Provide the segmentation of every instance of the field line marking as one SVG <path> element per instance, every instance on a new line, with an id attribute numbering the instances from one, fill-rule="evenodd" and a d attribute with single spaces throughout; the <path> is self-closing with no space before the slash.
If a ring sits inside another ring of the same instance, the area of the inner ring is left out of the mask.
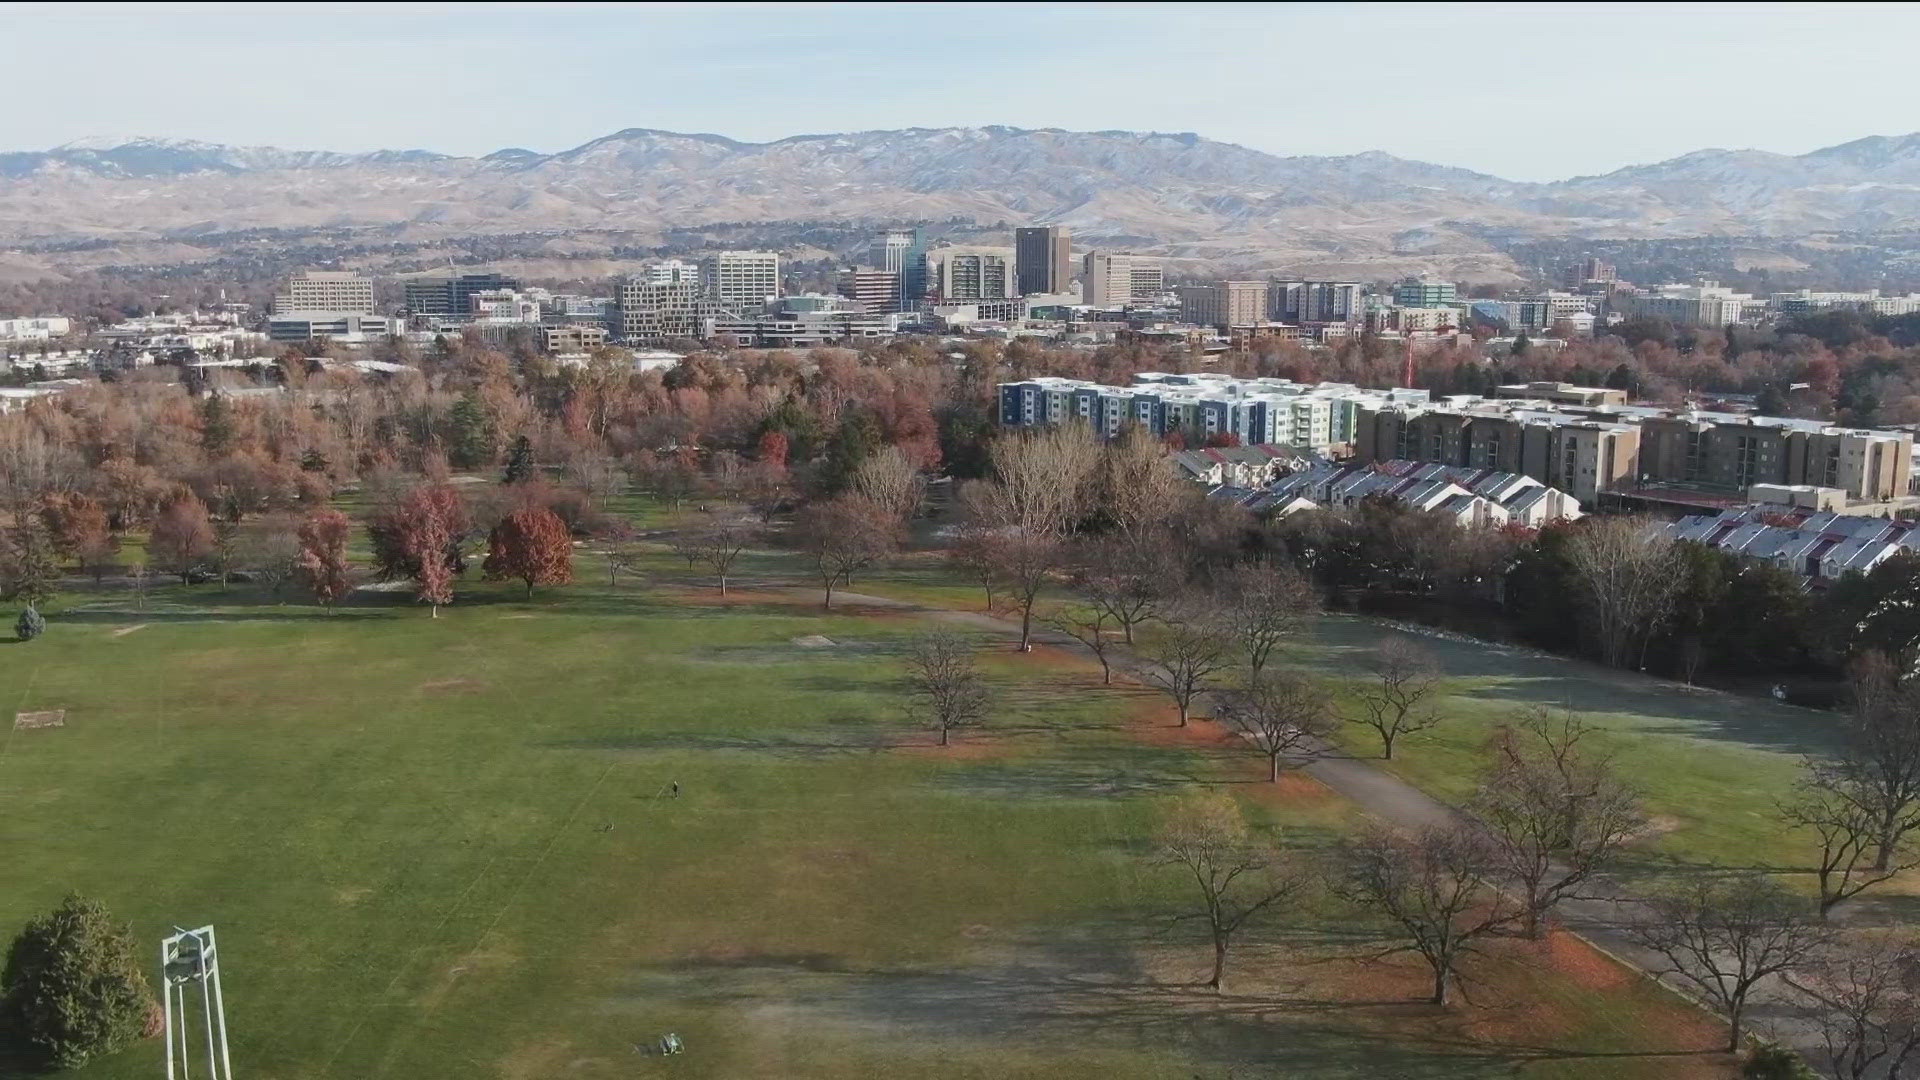
<path id="1" fill-rule="evenodd" d="M 619 762 L 611 760 L 557 827 L 502 904 L 494 917 L 476 939 L 472 947 L 460 956 L 461 961 L 477 954 L 488 937 L 492 934 L 545 861 L 562 836 L 566 834 Z M 400 1044 L 395 1043 L 381 1063 L 370 1075 L 376 1077 L 385 1075 Z M 423 1021 L 438 1008 L 437 1001 L 416 1017 L 416 1024 Z M 354 1029 L 355 1033 L 366 1020 L 365 1014 Z M 329 1072 L 333 1063 L 330 1059 L 328 1066 Z"/>

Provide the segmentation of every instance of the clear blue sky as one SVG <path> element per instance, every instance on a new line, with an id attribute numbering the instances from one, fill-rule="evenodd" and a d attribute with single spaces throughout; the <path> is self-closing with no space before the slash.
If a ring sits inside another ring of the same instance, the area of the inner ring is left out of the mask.
<path id="1" fill-rule="evenodd" d="M 1588 174 L 1713 146 L 1797 153 L 1867 135 L 1920 130 L 1911 53 L 1920 35 L 1920 8 L 1910 6 L 1768 5 L 1071 5 L 819 5 L 609 6 L 512 4 L 59 6 L 0 4 L 8 44 L 0 63 L 0 149 L 42 149 L 86 136 L 133 134 L 347 151 L 399 147 L 477 154 L 512 145 L 554 152 L 628 126 L 715 132 L 755 142 L 800 133 L 914 126 L 975 125 L 1190 131 L 1280 154 L 1347 154 L 1371 149 L 1528 180 Z"/>

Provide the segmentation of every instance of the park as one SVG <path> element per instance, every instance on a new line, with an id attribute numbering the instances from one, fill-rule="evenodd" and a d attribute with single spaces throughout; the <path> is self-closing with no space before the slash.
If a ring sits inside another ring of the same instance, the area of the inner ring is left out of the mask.
<path id="1" fill-rule="evenodd" d="M 250 1074 L 305 1078 L 446 1076 L 1123 1077 L 1719 1077 L 1738 1075 L 1716 1015 L 1609 954 L 1604 935 L 1490 936 L 1461 961 L 1454 1001 L 1430 1005 L 1424 965 L 1330 889 L 1329 852 L 1364 829 L 1376 809 L 1311 769 L 1274 770 L 1201 706 L 1184 726 L 1166 694 L 1122 669 L 1109 685 L 1096 658 L 1062 633 L 1043 630 L 1023 653 L 1018 622 L 987 613 L 980 589 L 936 552 L 911 549 L 852 575 L 826 609 L 808 558 L 763 542 L 741 552 L 725 594 L 673 550 L 696 510 L 629 495 L 619 504 L 642 532 L 619 565 L 579 542 L 569 585 L 460 582 L 457 599 L 431 613 L 409 594 L 360 588 L 327 609 L 238 582 L 63 589 L 36 641 L 0 646 L 0 692 L 18 715 L 60 713 L 60 726 L 13 726 L 0 743 L 0 842 L 11 857 L 0 913 L 8 932 L 76 892 L 100 901 L 146 946 L 176 925 L 220 927 L 234 1059 Z M 1490 736 L 1530 706 L 1574 710 L 1638 792 L 1649 824 L 1624 846 L 1615 875 L 1640 884 L 1759 862 L 1802 893 L 1812 849 L 1775 815 L 1803 757 L 1834 739 L 1834 716 L 1349 615 L 1322 615 L 1286 636 L 1272 662 L 1328 682 L 1342 713 L 1382 637 L 1420 642 L 1445 674 L 1439 719 L 1382 762 L 1362 729 L 1334 735 L 1344 765 L 1460 804 Z M 1209 988 L 1207 936 L 1188 919 L 1190 885 L 1159 851 L 1163 819 L 1186 799 L 1219 796 L 1304 879 L 1236 939 L 1224 986 Z M 968 642 L 991 704 L 946 744 L 908 709 L 901 687 L 916 642 L 936 631 Z M 154 1076 L 161 1048 L 150 1039 L 71 1071 L 76 1078 Z M 1858 902 L 1867 919 L 1898 917 L 1913 887 L 1902 877 Z"/>

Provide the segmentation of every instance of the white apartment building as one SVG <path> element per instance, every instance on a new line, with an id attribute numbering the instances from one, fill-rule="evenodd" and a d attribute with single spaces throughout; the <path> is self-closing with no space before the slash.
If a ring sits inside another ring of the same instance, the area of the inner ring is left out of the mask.
<path id="1" fill-rule="evenodd" d="M 695 264 L 675 259 L 670 259 L 645 265 L 635 276 L 650 284 L 698 283 L 701 278 L 700 267 Z"/>
<path id="2" fill-rule="evenodd" d="M 729 311 L 744 313 L 761 311 L 768 300 L 781 295 L 780 256 L 775 251 L 721 251 L 705 258 L 701 265 L 701 281 L 709 296 Z"/>
<path id="3" fill-rule="evenodd" d="M 1016 296 L 1017 280 L 1014 263 L 1010 252 L 985 249 L 947 248 L 933 251 L 928 254 L 930 280 L 929 291 L 943 302 L 989 300 L 1003 300 Z"/>
<path id="4" fill-rule="evenodd" d="M 0 319 L 0 341 L 43 341 L 69 334 L 72 329 L 72 319 L 60 316 L 43 316 Z"/>
<path id="5" fill-rule="evenodd" d="M 313 312 L 367 315 L 376 314 L 372 279 L 352 272 L 320 271 L 298 271 L 290 278 L 282 292 L 275 296 L 272 307 L 274 317 Z"/>
<path id="6" fill-rule="evenodd" d="M 1629 294 L 1616 299 L 1620 310 L 1629 317 L 1662 318 L 1681 326 L 1716 327 L 1739 324 L 1750 320 L 1766 304 L 1749 295 L 1738 293 L 1710 280 L 1696 285 L 1664 285 L 1647 294 Z"/>
<path id="7" fill-rule="evenodd" d="M 630 344 L 646 344 L 684 338 L 695 339 L 703 335 L 707 318 L 726 314 L 715 301 L 706 296 L 701 286 L 694 282 L 655 283 L 636 277 L 622 283 L 619 296 L 620 331 L 623 341 Z"/>

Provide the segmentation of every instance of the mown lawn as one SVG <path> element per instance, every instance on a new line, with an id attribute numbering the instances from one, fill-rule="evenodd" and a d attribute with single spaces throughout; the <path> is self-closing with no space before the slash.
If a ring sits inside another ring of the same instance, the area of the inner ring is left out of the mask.
<path id="1" fill-rule="evenodd" d="M 1720 1075 L 1717 1058 L 1656 1056 L 1710 1044 L 1710 1024 L 1606 964 L 1562 967 L 1508 958 L 1532 990 L 1441 1015 L 1414 1004 L 1419 972 L 1326 959 L 1353 943 L 1355 919 L 1316 896 L 1255 939 L 1226 999 L 1195 991 L 1205 948 L 1189 930 L 1167 928 L 1182 883 L 1141 858 L 1165 801 L 1200 784 L 1229 783 L 1258 821 L 1311 861 L 1355 816 L 1331 795 L 1244 782 L 1259 766 L 1229 745 L 1165 734 L 1159 701 L 1137 688 L 1101 689 L 1086 663 L 1061 655 L 988 654 L 1002 705 L 991 727 L 942 752 L 902 716 L 897 686 L 902 638 L 929 625 L 901 613 L 828 613 L 775 591 L 719 598 L 676 578 L 665 555 L 649 562 L 653 584 L 607 588 L 603 568 L 583 558 L 579 584 L 520 601 L 518 585 L 468 585 L 437 621 L 400 596 L 364 596 L 332 615 L 232 588 L 157 586 L 138 611 L 118 593 L 86 593 L 50 606 L 51 630 L 36 643 L 0 645 L 0 698 L 18 710 L 67 709 L 64 729 L 0 733 L 0 927 L 8 932 L 73 889 L 101 898 L 149 943 L 174 924 L 219 927 L 236 1067 L 256 1077 L 1170 1077 L 1249 1075 L 1460 1077 Z M 161 1049 L 153 1041 L 73 1074 L 97 1079 L 154 1075 Z M 950 577 L 890 572 L 890 584 L 931 597 L 959 587 Z M 689 1051 L 669 1059 L 635 1052 L 663 1031 L 679 1032 Z M 790 559 L 755 557 L 754 576 L 795 573 Z"/>

